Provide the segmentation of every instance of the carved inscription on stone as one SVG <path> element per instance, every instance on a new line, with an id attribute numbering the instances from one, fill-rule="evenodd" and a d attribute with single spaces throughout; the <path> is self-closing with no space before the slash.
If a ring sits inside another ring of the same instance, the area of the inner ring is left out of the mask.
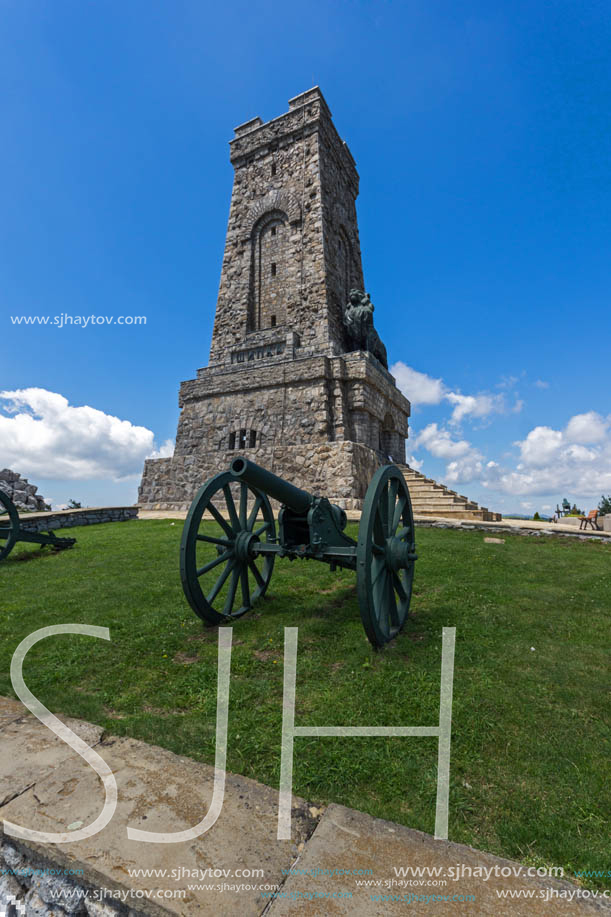
<path id="1" fill-rule="evenodd" d="M 230 360 L 232 364 L 248 363 L 248 362 L 275 357 L 283 354 L 286 346 L 285 341 L 279 341 L 268 344 L 256 346 L 240 350 L 230 352 Z"/>

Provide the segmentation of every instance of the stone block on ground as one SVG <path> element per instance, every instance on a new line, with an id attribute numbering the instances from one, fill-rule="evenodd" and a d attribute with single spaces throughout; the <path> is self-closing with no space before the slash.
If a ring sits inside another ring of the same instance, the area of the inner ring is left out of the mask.
<path id="1" fill-rule="evenodd" d="M 267 901 L 260 886 L 277 887 L 297 855 L 298 845 L 306 840 L 316 824 L 305 802 L 294 799 L 293 840 L 276 840 L 278 791 L 248 779 L 227 774 L 224 803 L 218 820 L 210 830 L 195 839 L 174 843 L 145 843 L 127 838 L 127 826 L 147 831 L 176 832 L 198 825 L 206 814 L 212 798 L 214 768 L 131 739 L 109 737 L 95 747 L 113 771 L 118 785 L 118 807 L 112 820 L 97 836 L 70 844 L 50 845 L 33 841 L 18 841 L 19 848 L 25 845 L 32 854 L 65 868 L 83 868 L 78 884 L 94 889 L 103 889 L 141 914 L 211 915 L 253 917 L 262 913 Z M 102 809 L 105 793 L 96 773 L 73 754 L 52 771 L 41 769 L 38 777 L 27 777 L 35 784 L 0 808 L 0 817 L 31 829 L 50 832 L 67 831 L 70 825 L 90 825 Z M 255 878 L 234 875 L 236 870 L 262 870 L 264 874 Z M 130 870 L 166 870 L 153 876 L 130 876 Z M 160 889 L 180 897 L 157 897 Z M 113 907 L 115 899 L 109 897 L 99 903 Z M 32 890 L 43 900 L 42 887 Z"/>
<path id="2" fill-rule="evenodd" d="M 25 708 L 20 704 L 22 717 L 9 722 L 0 729 L 0 806 L 23 793 L 35 784 L 44 776 L 62 770 L 68 761 L 75 759 L 75 766 L 83 773 L 91 769 L 70 747 L 33 716 L 23 716 Z M 72 718 L 62 717 L 62 721 L 74 732 L 92 747 L 98 744 L 103 732 L 102 728 Z"/>
<path id="3" fill-rule="evenodd" d="M 432 836 L 336 804 L 329 805 L 301 856 L 265 917 L 333 915 L 339 917 L 402 917 L 406 914 L 473 915 L 477 917 L 600 917 L 611 915 L 611 899 L 553 899 L 549 901 L 537 896 L 557 892 L 574 893 L 579 891 L 576 886 L 552 879 L 506 875 L 519 867 L 517 863 L 446 840 L 435 840 Z M 434 871 L 456 869 L 465 874 L 463 878 L 447 878 L 447 884 L 441 885 L 434 878 L 428 887 L 415 874 L 413 886 L 394 872 L 402 867 Z M 498 890 L 534 892 L 534 897 L 504 900 L 497 895 Z M 488 872 L 488 881 L 481 877 L 481 866 Z M 458 896 L 453 900 L 439 900 L 439 896 Z M 472 875 L 475 867 L 480 867 L 480 874 Z M 428 900 L 417 900 L 419 896 L 428 896 Z M 495 868 L 506 873 L 495 875 Z M 406 900 L 410 892 L 415 898 Z"/>

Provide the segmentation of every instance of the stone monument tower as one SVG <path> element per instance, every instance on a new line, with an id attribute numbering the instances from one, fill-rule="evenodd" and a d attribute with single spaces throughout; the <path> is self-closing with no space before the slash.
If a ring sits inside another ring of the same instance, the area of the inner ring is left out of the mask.
<path id="1" fill-rule="evenodd" d="M 179 398 L 180 413 L 174 457 L 146 461 L 139 496 L 141 506 L 164 508 L 188 507 L 198 487 L 210 476 L 224 470 L 238 451 L 301 487 L 320 493 L 346 508 L 359 508 L 374 471 L 389 460 L 404 463 L 410 406 L 386 368 L 383 344 L 376 349 L 356 344 L 343 315 L 352 293 L 364 287 L 355 203 L 360 179 L 346 143 L 340 139 L 321 91 L 316 87 L 290 100 L 288 112 L 264 124 L 259 117 L 237 127 L 229 151 L 235 173 L 215 320 L 208 366 L 198 370 L 196 379 L 181 384 Z"/>

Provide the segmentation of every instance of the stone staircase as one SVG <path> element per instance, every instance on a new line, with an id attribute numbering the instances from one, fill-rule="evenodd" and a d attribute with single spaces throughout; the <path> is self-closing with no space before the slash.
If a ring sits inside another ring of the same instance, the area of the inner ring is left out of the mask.
<path id="1" fill-rule="evenodd" d="M 436 516 L 451 519 L 486 521 L 490 522 L 499 521 L 503 518 L 500 513 L 493 512 L 461 495 L 406 465 L 397 465 L 403 473 L 409 489 L 414 515 Z"/>

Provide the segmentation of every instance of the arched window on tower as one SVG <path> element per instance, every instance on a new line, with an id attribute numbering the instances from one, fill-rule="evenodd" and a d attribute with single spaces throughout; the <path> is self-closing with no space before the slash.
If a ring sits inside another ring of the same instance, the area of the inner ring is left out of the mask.
<path id="1" fill-rule="evenodd" d="M 285 302 L 287 294 L 286 286 L 288 275 L 289 251 L 289 228 L 287 214 L 279 210 L 272 210 L 263 215 L 255 224 L 251 236 L 251 264 L 249 290 L 248 331 L 261 330 L 283 324 L 285 319 Z"/>

